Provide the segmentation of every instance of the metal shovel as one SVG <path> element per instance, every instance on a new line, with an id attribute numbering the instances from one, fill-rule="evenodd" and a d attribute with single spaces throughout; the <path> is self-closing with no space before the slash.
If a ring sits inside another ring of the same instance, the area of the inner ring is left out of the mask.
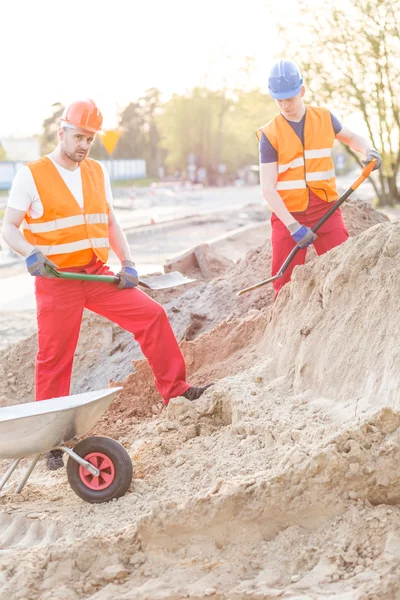
<path id="1" fill-rule="evenodd" d="M 139 285 L 147 289 L 156 290 L 166 289 L 175 287 L 195 281 L 195 280 L 188 277 L 177 271 L 166 274 L 139 279 Z M 46 270 L 50 273 L 59 278 L 71 280 L 91 281 L 109 283 L 118 285 L 120 280 L 118 276 L 100 275 L 62 271 L 56 270 L 46 265 Z"/>
<path id="2" fill-rule="evenodd" d="M 361 174 L 345 193 L 338 199 L 321 219 L 317 223 L 312 229 L 315 234 L 320 228 L 341 205 L 359 186 L 362 182 L 366 180 L 373 170 L 377 161 L 373 158 L 364 168 Z M 287 257 L 278 272 L 274 276 L 241 290 L 236 294 L 239 296 L 263 286 L 276 280 L 283 276 L 283 275 L 294 258 L 301 248 L 296 245 Z"/>

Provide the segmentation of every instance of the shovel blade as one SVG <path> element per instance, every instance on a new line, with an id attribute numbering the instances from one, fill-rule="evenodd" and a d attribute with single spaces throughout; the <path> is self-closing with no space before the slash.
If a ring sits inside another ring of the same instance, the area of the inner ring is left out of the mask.
<path id="1" fill-rule="evenodd" d="M 172 288 L 189 283 L 190 283 L 196 280 L 191 278 L 184 275 L 178 271 L 172 272 L 161 275 L 157 275 L 152 277 L 144 277 L 140 279 L 140 285 L 146 288 L 154 290 L 158 290 Z"/>

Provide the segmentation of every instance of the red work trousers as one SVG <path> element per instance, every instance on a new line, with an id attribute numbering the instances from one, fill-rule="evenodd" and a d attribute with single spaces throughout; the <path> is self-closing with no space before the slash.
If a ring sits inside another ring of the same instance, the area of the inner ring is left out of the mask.
<path id="1" fill-rule="evenodd" d="M 349 235 L 344 223 L 341 211 L 338 209 L 317 232 L 318 237 L 313 244 L 318 255 L 321 255 L 344 242 L 348 239 Z M 296 245 L 289 231 L 283 223 L 273 214 L 271 218 L 271 224 L 272 232 L 271 236 L 272 246 L 272 266 L 271 273 L 273 277 L 277 273 L 289 254 Z M 295 266 L 304 264 L 306 258 L 307 248 L 300 250 L 294 258 L 282 277 L 273 282 L 276 298 L 280 290 L 291 278 L 292 273 Z M 306 218 L 301 218 L 297 213 L 296 217 L 300 224 L 303 224 L 309 227 L 313 227 L 322 216 L 317 214 L 314 219 Z"/>
<path id="2" fill-rule="evenodd" d="M 83 311 L 86 308 L 109 319 L 134 335 L 148 361 L 154 373 L 156 387 L 166 404 L 170 399 L 184 393 L 190 386 L 186 381 L 186 371 L 185 362 L 167 316 L 163 307 L 137 288 L 119 290 L 111 284 L 86 281 L 77 281 L 52 278 L 37 277 L 35 282 L 38 328 L 38 351 L 36 359 L 36 401 L 69 395 L 74 354 L 78 340 Z M 113 275 L 112 271 L 99 261 L 84 270 L 88 273 Z"/>

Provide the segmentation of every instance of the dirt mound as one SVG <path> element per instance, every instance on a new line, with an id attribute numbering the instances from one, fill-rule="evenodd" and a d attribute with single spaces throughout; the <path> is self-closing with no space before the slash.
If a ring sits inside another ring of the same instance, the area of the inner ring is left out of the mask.
<path id="1" fill-rule="evenodd" d="M 351 200 L 346 202 L 342 208 L 342 211 L 345 223 L 351 237 L 353 237 L 361 233 L 371 227 L 377 224 L 390 222 L 389 218 L 383 213 L 372 208 L 368 203 L 357 200 Z"/>
<path id="2" fill-rule="evenodd" d="M 194 342 L 183 342 L 181 348 L 186 361 L 188 380 L 195 385 L 202 385 L 220 380 L 232 374 L 236 374 L 250 367 L 258 357 L 258 346 L 263 337 L 264 330 L 271 317 L 271 309 L 266 309 L 262 311 L 254 311 L 244 319 L 235 319 L 221 324 L 209 332 L 202 335 Z M 118 439 L 128 431 L 138 418 L 151 417 L 160 413 L 164 406 L 153 382 L 153 374 L 146 360 L 134 361 L 135 372 L 130 375 L 123 381 L 112 381 L 110 385 L 123 385 L 123 389 L 106 414 L 96 427 L 95 432 L 107 431 L 109 435 Z M 246 339 L 246 346 L 242 344 Z"/>
<path id="3" fill-rule="evenodd" d="M 285 287 L 277 302 L 272 320 L 269 326 L 268 351 L 272 348 L 285 347 L 285 352 L 276 353 L 276 372 L 293 380 L 294 389 L 311 389 L 316 393 L 338 399 L 355 398 L 359 399 L 358 410 L 362 411 L 365 403 L 376 406 L 381 403 L 399 407 L 399 384 L 400 354 L 399 345 L 400 327 L 398 316 L 400 309 L 400 284 L 398 274 L 398 250 L 400 243 L 400 223 L 377 225 L 294 274 L 293 285 Z"/>
<path id="4" fill-rule="evenodd" d="M 76 351 L 74 364 L 72 394 L 102 387 L 95 384 L 98 374 L 98 365 L 106 361 L 113 365 L 113 356 L 117 350 L 123 350 L 123 345 L 119 338 L 124 333 L 116 326 L 105 319 L 87 311 L 84 316 L 78 344 Z M 34 400 L 34 366 L 37 349 L 37 338 L 36 334 L 13 346 L 8 350 L 0 353 L 0 407 Z"/>

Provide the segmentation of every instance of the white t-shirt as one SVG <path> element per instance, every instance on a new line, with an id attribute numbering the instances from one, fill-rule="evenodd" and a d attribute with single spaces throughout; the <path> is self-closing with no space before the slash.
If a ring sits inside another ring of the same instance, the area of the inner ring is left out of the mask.
<path id="1" fill-rule="evenodd" d="M 41 201 L 30 169 L 25 164 L 17 173 L 14 178 L 10 192 L 7 205 L 12 208 L 28 213 L 32 219 L 40 218 L 43 214 L 43 206 Z M 83 208 L 83 198 L 81 172 L 80 166 L 73 171 L 66 169 L 58 164 L 48 155 L 57 169 L 62 178 L 81 208 Z M 105 191 L 108 204 L 112 206 L 113 199 L 109 175 L 102 163 L 98 163 L 101 165 L 104 175 Z"/>

